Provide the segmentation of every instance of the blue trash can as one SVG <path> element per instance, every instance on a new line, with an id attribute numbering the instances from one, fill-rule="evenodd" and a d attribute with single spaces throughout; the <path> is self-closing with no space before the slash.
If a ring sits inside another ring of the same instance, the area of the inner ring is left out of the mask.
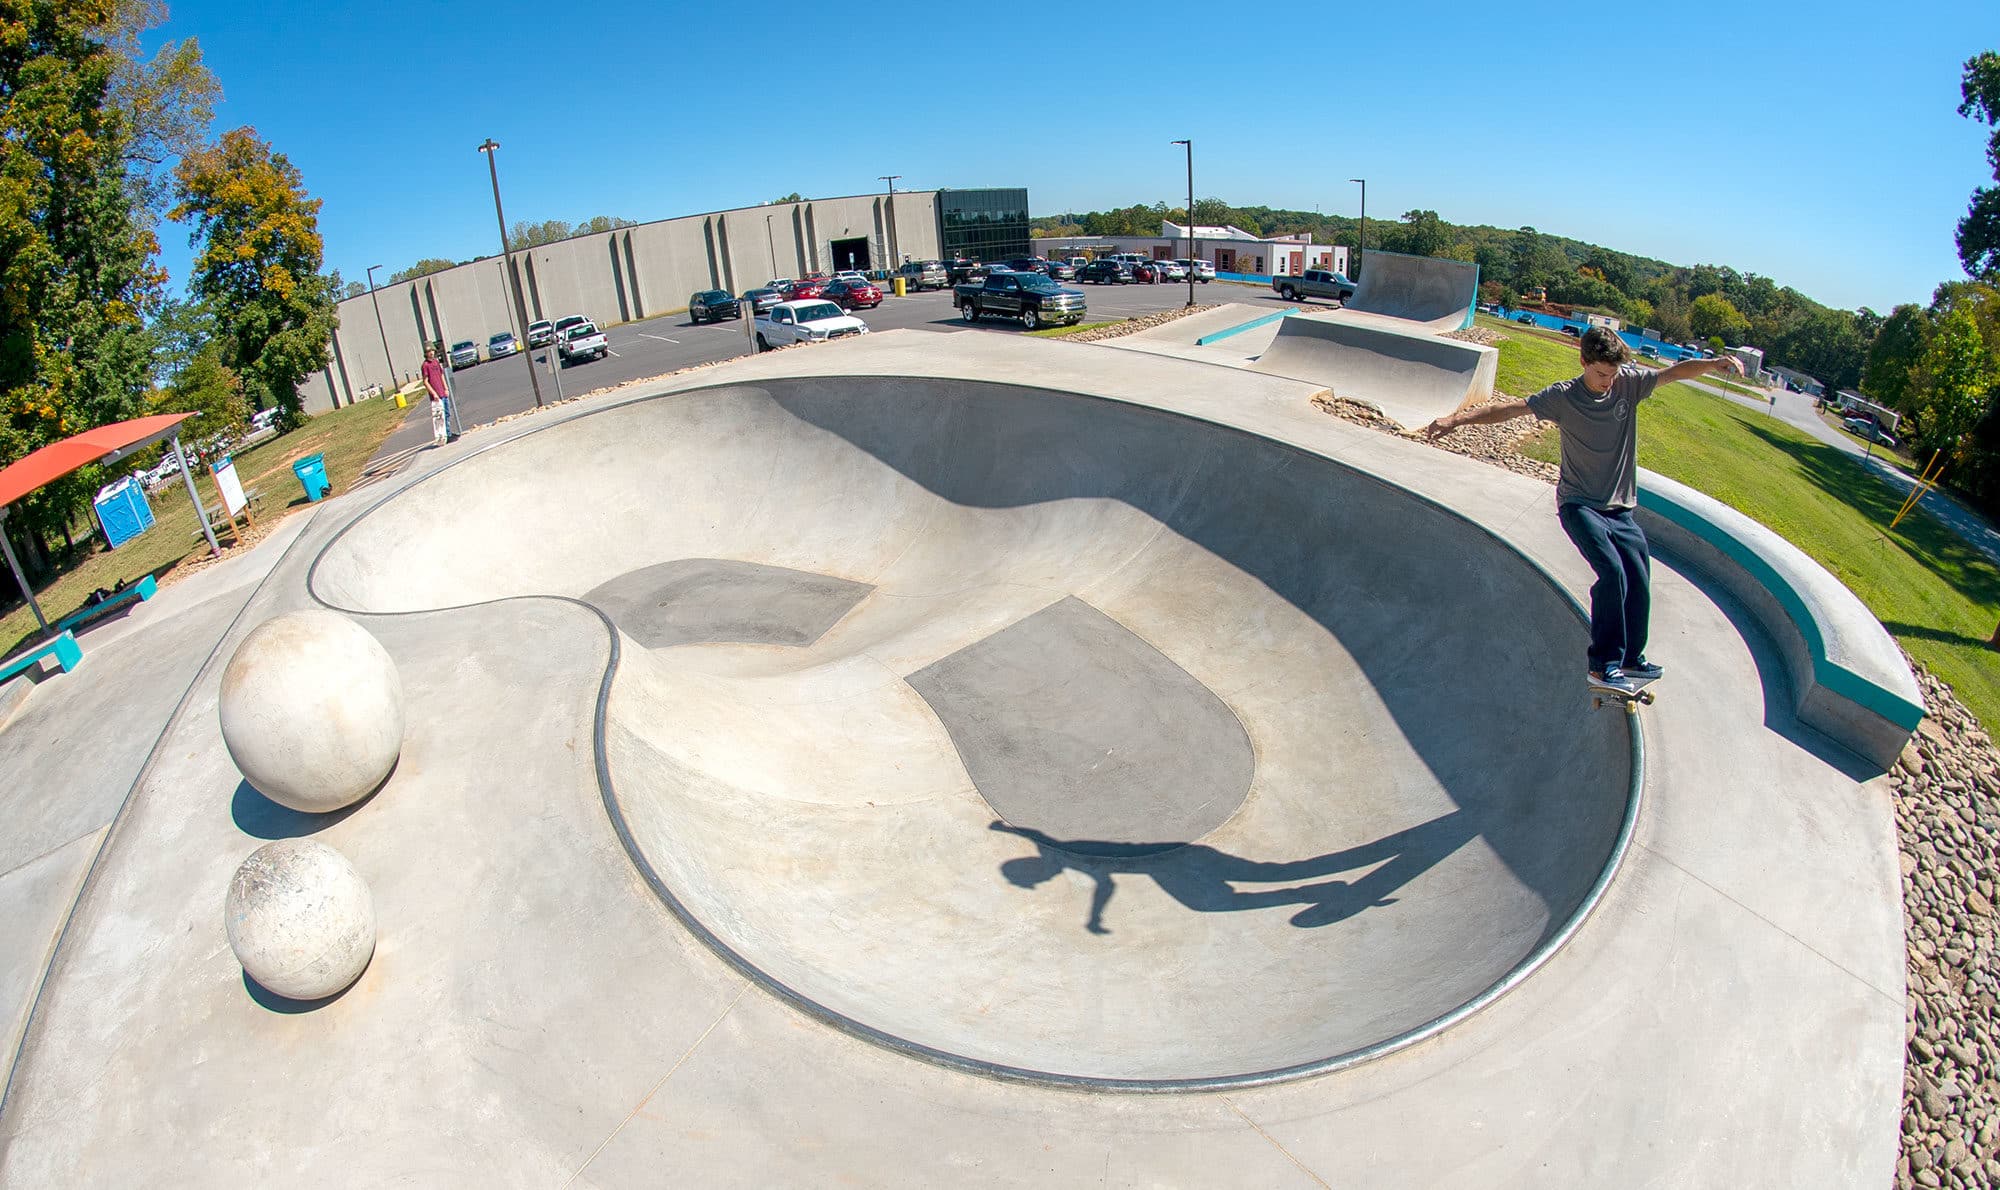
<path id="1" fill-rule="evenodd" d="M 326 473 L 322 454 L 316 453 L 296 460 L 293 464 L 293 470 L 302 483 L 308 500 L 316 502 L 324 497 L 330 489 L 330 483 Z"/>

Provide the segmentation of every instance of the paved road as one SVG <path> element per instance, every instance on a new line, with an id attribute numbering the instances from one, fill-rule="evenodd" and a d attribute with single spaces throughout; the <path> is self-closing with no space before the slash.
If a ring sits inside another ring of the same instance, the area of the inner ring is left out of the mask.
<path id="1" fill-rule="evenodd" d="M 1881 452 L 1870 452 L 1866 445 L 1826 423 L 1807 394 L 1778 392 L 1776 405 L 1698 381 L 1693 386 L 1753 408 L 1762 409 L 1854 457 L 1902 493 L 1907 493 L 1917 481 Z M 1978 513 L 1967 508 L 1941 490 L 1933 488 L 1921 501 L 1921 506 L 1991 560 L 2000 566 L 2000 530 Z"/>
<path id="2" fill-rule="evenodd" d="M 560 370 L 559 378 L 542 366 L 539 375 L 544 402 L 558 400 L 557 382 L 572 395 L 745 354 L 750 348 L 741 321 L 693 325 L 682 312 L 607 329 L 611 354 L 605 359 Z M 454 378 L 462 424 L 468 429 L 535 406 L 525 363 L 512 358 L 458 371 Z M 1016 322 L 988 319 L 970 327 L 957 316 L 948 291 L 933 291 L 900 298 L 888 296 L 880 308 L 859 313 L 872 330 L 916 328 L 943 332 L 1022 333 Z M 1185 284 L 1109 286 L 1076 285 L 1089 296 L 1089 320 L 1098 321 L 1139 316 L 1182 306 L 1188 293 Z M 421 446 L 431 440 L 427 404 L 419 401 L 377 454 L 377 461 Z M 1267 288 L 1221 282 L 1196 285 L 1197 302 L 1269 301 L 1275 308 L 1284 304 Z"/>

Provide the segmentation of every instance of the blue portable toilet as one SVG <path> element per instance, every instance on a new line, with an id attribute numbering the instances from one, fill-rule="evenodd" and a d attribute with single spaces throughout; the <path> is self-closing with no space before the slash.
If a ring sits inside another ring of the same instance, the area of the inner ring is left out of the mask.
<path id="1" fill-rule="evenodd" d="M 93 503 L 96 514 L 108 545 L 114 548 L 138 536 L 153 525 L 154 518 L 142 486 L 128 477 L 114 482 L 100 489 Z"/>

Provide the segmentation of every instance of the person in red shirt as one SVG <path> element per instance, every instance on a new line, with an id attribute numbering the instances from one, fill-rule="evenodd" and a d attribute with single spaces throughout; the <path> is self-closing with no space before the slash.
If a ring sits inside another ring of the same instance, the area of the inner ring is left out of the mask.
<path id="1" fill-rule="evenodd" d="M 458 436 L 457 422 L 444 367 L 438 360 L 436 348 L 427 348 L 422 373 L 431 401 L 442 406 L 446 431 L 445 442 L 455 441 Z"/>

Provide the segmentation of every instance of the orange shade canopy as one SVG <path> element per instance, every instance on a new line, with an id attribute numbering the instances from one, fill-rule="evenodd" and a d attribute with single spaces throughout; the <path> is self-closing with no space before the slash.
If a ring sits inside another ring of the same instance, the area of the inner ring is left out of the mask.
<path id="1" fill-rule="evenodd" d="M 35 490 L 88 464 L 121 458 L 176 434 L 181 424 L 197 414 L 181 413 L 146 417 L 99 427 L 38 449 L 0 471 L 0 508 L 5 508 Z"/>

